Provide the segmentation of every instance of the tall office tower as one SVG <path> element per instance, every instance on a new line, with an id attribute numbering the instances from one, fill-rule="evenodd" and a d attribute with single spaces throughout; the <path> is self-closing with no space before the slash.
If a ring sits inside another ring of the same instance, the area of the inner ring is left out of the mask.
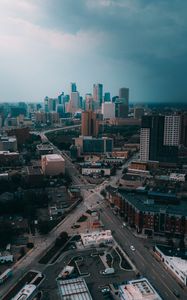
<path id="1" fill-rule="evenodd" d="M 58 104 L 64 104 L 64 92 L 62 92 L 58 97 Z"/>
<path id="2" fill-rule="evenodd" d="M 76 83 L 72 82 L 71 84 L 70 82 L 70 93 L 74 92 L 78 92 L 77 91 Z"/>
<path id="3" fill-rule="evenodd" d="M 48 110 L 49 112 L 56 111 L 56 107 L 58 103 L 58 98 L 48 98 Z"/>
<path id="4" fill-rule="evenodd" d="M 119 97 L 118 101 L 122 102 L 121 103 L 121 109 L 123 112 L 123 117 L 128 117 L 129 107 L 129 89 L 127 88 L 120 88 L 119 91 Z"/>
<path id="5" fill-rule="evenodd" d="M 134 118 L 137 119 L 141 119 L 144 114 L 144 108 L 140 107 L 135 107 L 134 110 Z"/>
<path id="6" fill-rule="evenodd" d="M 56 108 L 56 112 L 58 113 L 60 118 L 62 118 L 64 116 L 65 110 L 64 104 L 58 104 Z"/>
<path id="7" fill-rule="evenodd" d="M 94 84 L 93 87 L 93 98 L 95 103 L 95 107 L 96 109 L 100 107 L 103 99 L 103 85 L 99 83 L 98 84 Z"/>
<path id="8" fill-rule="evenodd" d="M 187 113 L 185 113 L 181 115 L 181 144 L 186 147 L 187 147 Z"/>
<path id="9" fill-rule="evenodd" d="M 142 122 L 140 136 L 140 159 L 144 161 L 150 160 L 155 161 L 170 163 L 176 163 L 178 159 L 178 146 L 169 144 L 169 142 L 164 144 L 164 140 L 168 133 L 166 130 L 166 128 L 165 124 L 167 124 L 168 120 L 165 116 L 155 115 L 153 116 L 143 116 L 142 118 Z"/>
<path id="10" fill-rule="evenodd" d="M 104 102 L 110 102 L 111 101 L 110 92 L 105 92 L 104 97 Z"/>
<path id="11" fill-rule="evenodd" d="M 164 129 L 164 145 L 173 146 L 179 146 L 180 142 L 180 136 L 181 120 L 181 116 L 179 115 L 168 115 L 170 116 L 165 116 Z"/>
<path id="12" fill-rule="evenodd" d="M 104 102 L 103 104 L 102 102 L 102 107 L 101 111 L 103 115 L 103 119 L 114 119 L 115 117 L 115 103 L 111 102 Z"/>
<path id="13" fill-rule="evenodd" d="M 44 99 L 44 108 L 45 112 L 46 112 L 50 111 L 48 109 L 48 102 L 49 98 L 47 95 Z"/>
<path id="14" fill-rule="evenodd" d="M 122 99 L 118 98 L 117 99 L 115 102 L 115 117 L 118 118 L 127 118 L 128 116 L 128 106 L 125 104 L 124 104 Z"/>
<path id="15" fill-rule="evenodd" d="M 81 123 L 81 134 L 84 136 L 90 136 L 97 137 L 98 133 L 99 126 L 98 125 L 97 117 L 96 113 L 90 110 L 88 111 L 86 111 L 82 112 Z"/>
<path id="16" fill-rule="evenodd" d="M 124 104 L 125 102 L 128 106 L 129 102 L 129 88 L 123 88 L 125 87 L 119 89 L 119 98 L 124 99 Z"/>
<path id="17" fill-rule="evenodd" d="M 69 112 L 74 113 L 79 109 L 80 105 L 79 92 L 71 92 L 70 96 L 69 107 Z"/>
<path id="18" fill-rule="evenodd" d="M 86 94 L 85 97 L 85 108 L 86 112 L 88 110 L 94 110 L 94 107 L 93 98 L 92 94 Z"/>

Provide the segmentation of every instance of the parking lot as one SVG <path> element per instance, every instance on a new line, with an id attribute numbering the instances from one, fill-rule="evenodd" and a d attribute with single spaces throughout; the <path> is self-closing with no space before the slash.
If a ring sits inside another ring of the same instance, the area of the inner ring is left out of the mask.
<path id="1" fill-rule="evenodd" d="M 57 263 L 48 266 L 44 272 L 46 276 L 46 280 L 42 284 L 41 288 L 44 292 L 44 299 L 50 300 L 55 299 L 60 299 L 59 296 L 56 280 L 55 279 L 62 270 L 65 265 L 73 265 L 75 268 L 75 276 L 83 276 L 85 279 L 91 294 L 94 300 L 101 299 L 113 299 L 113 297 L 109 294 L 102 292 L 105 288 L 109 287 L 110 284 L 114 283 L 116 286 L 121 283 L 125 281 L 130 279 L 135 278 L 135 271 L 131 270 L 124 270 L 120 268 L 120 258 L 116 256 L 113 257 L 114 262 L 115 274 L 105 275 L 100 274 L 106 267 L 101 258 L 103 250 L 99 250 L 99 253 L 97 253 L 96 249 L 79 251 L 77 250 L 70 250 L 59 259 Z"/>

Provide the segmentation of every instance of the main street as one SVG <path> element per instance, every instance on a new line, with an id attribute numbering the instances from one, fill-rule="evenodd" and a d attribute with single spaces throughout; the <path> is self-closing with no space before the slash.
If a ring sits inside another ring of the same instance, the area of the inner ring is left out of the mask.
<path id="1" fill-rule="evenodd" d="M 177 290 L 180 291 L 180 298 L 185 300 L 187 296 L 187 291 L 182 289 L 177 283 L 174 279 L 163 266 L 162 264 L 155 259 L 151 252 L 151 249 L 147 249 L 141 239 L 134 236 L 130 229 L 126 227 L 122 227 L 122 223 L 121 219 L 112 213 L 111 209 L 105 205 L 100 213 L 101 219 L 106 228 L 113 230 L 113 235 L 116 240 L 126 252 L 139 271 L 143 276 L 147 277 L 161 295 L 164 300 L 176 299 L 173 293 L 173 290 Z M 129 248 L 132 244 L 137 250 L 133 251 Z"/>

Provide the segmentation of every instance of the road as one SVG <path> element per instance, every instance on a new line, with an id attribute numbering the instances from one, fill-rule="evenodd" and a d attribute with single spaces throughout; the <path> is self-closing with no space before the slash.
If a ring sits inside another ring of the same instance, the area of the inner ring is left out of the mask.
<path id="1" fill-rule="evenodd" d="M 174 288 L 180 292 L 180 299 L 187 299 L 187 291 L 182 289 L 173 278 L 165 269 L 162 264 L 155 259 L 149 249 L 146 248 L 142 240 L 134 236 L 131 231 L 127 228 L 121 227 L 122 221 L 112 213 L 111 209 L 105 206 L 105 210 L 104 208 L 100 213 L 101 219 L 106 228 L 113 230 L 113 235 L 117 241 L 122 247 L 143 276 L 147 277 L 159 293 L 160 293 L 164 300 L 172 300 L 176 299 L 173 293 Z M 131 244 L 137 249 L 133 252 L 130 248 Z"/>
<path id="2" fill-rule="evenodd" d="M 68 216 L 49 234 L 45 240 L 41 240 L 39 244 L 34 248 L 32 252 L 21 261 L 15 268 L 13 278 L 0 289 L 0 299 L 18 279 L 25 272 L 32 268 L 32 269 L 36 268 L 41 271 L 46 267 L 44 266 L 38 265 L 38 259 L 55 240 L 61 231 L 68 231 L 72 224 L 74 224 L 79 216 L 83 214 L 89 207 L 90 209 L 103 207 L 104 208 L 101 213 L 101 220 L 106 227 L 114 231 L 114 237 L 119 243 L 132 260 L 142 275 L 146 276 L 161 295 L 164 300 L 172 300 L 176 299 L 173 293 L 174 288 L 180 292 L 180 299 L 187 299 L 186 287 L 184 291 L 163 267 L 161 263 L 157 262 L 148 249 L 144 247 L 143 241 L 133 235 L 131 231 L 126 228 L 122 228 L 122 221 L 115 216 L 107 206 L 100 192 L 109 183 L 115 186 L 123 171 L 119 170 L 116 175 L 90 191 L 83 189 L 82 192 L 84 198 L 84 202 L 82 203 Z M 66 161 L 66 168 L 69 174 L 72 178 L 73 184 L 81 185 L 87 182 L 79 173 L 69 157 L 63 152 L 53 145 L 55 152 L 61 154 Z M 135 247 L 136 251 L 130 250 L 130 244 Z M 126 168 L 133 158 L 124 165 Z"/>

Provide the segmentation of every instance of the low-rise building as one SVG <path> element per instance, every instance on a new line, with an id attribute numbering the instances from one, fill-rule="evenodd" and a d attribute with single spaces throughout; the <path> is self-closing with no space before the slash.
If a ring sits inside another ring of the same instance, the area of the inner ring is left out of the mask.
<path id="1" fill-rule="evenodd" d="M 169 180 L 180 182 L 186 182 L 187 180 L 187 174 L 172 173 L 171 173 L 169 177 L 171 179 Z"/>
<path id="2" fill-rule="evenodd" d="M 165 265 L 173 274 L 174 276 L 186 286 L 187 284 L 187 256 L 185 253 L 181 253 L 181 251 L 167 247 L 158 245 L 159 246 L 155 246 L 155 252 L 160 259 Z"/>
<path id="3" fill-rule="evenodd" d="M 0 181 L 3 180 L 8 180 L 9 178 L 9 177 L 8 173 L 1 173 L 0 176 Z"/>
<path id="4" fill-rule="evenodd" d="M 18 164 L 19 164 L 20 160 L 20 156 L 18 152 L 2 151 L 0 151 L 0 164 L 3 166 L 12 166 L 12 165 L 14 166 Z"/>
<path id="5" fill-rule="evenodd" d="M 0 252 L 0 263 L 3 263 L 1 264 L 9 262 L 13 262 L 13 256 L 10 252 L 6 251 L 4 252 Z"/>
<path id="6" fill-rule="evenodd" d="M 41 187 L 43 183 L 43 179 L 44 177 L 43 172 L 41 168 L 42 167 L 36 166 L 28 166 L 26 167 L 26 171 L 25 182 L 31 187 Z"/>
<path id="7" fill-rule="evenodd" d="M 84 154 L 93 153 L 99 153 L 101 154 L 109 152 L 110 154 L 113 150 L 113 139 L 111 138 L 101 137 L 103 138 L 94 138 L 91 136 L 80 136 L 77 138 L 75 138 L 75 145 L 79 150 L 80 148 L 80 153 Z"/>
<path id="8" fill-rule="evenodd" d="M 12 136 L 0 136 L 0 151 L 7 151 L 16 152 L 17 150 L 17 141 L 16 137 Z"/>
<path id="9" fill-rule="evenodd" d="M 120 178 L 120 183 L 122 186 L 127 188 L 128 189 L 135 189 L 143 186 L 145 181 L 145 179 L 141 176 L 134 174 L 126 173 L 126 175 L 125 173 L 121 179 Z"/>
<path id="10" fill-rule="evenodd" d="M 49 144 L 39 144 L 36 146 L 37 150 L 37 151 L 40 156 L 49 154 L 53 154 L 53 150 L 54 150 L 52 146 Z"/>
<path id="11" fill-rule="evenodd" d="M 82 175 L 101 174 L 99 175 L 106 176 L 110 176 L 111 174 L 111 168 L 107 166 L 95 166 L 91 165 L 93 166 L 83 166 L 81 171 Z"/>
<path id="12" fill-rule="evenodd" d="M 60 295 L 62 300 L 72 299 L 87 300 L 92 300 L 92 298 L 86 283 L 84 279 L 82 277 L 78 277 L 78 278 L 66 280 L 58 280 L 58 286 Z"/>
<path id="13" fill-rule="evenodd" d="M 153 287 L 149 281 L 145 278 L 143 278 L 136 280 L 132 280 L 127 283 L 127 284 L 119 286 L 119 294 L 120 300 L 162 300 L 162 299 Z"/>
<path id="14" fill-rule="evenodd" d="M 65 161 L 61 155 L 55 154 L 49 154 L 41 157 L 41 164 L 44 175 L 51 176 L 55 176 L 66 173 L 65 172 Z"/>
<path id="15" fill-rule="evenodd" d="M 102 243 L 107 245 L 109 244 L 113 244 L 114 241 L 111 232 L 111 230 L 107 230 L 103 231 L 96 231 L 88 233 L 80 233 L 82 242 L 85 247 L 93 246 L 97 246 Z"/>
<path id="16" fill-rule="evenodd" d="M 117 150 L 112 152 L 112 157 L 115 158 L 119 158 L 128 159 L 129 155 L 129 151 L 121 151 Z"/>
<path id="17" fill-rule="evenodd" d="M 175 195 L 171 194 L 154 193 L 149 193 L 145 190 L 138 190 L 128 191 L 122 188 L 115 189 L 114 193 L 110 187 L 106 187 L 106 193 L 107 191 L 106 197 L 112 205 L 117 207 L 119 212 L 123 215 L 126 222 L 131 226 L 137 230 L 137 233 L 141 233 L 150 236 L 160 236 L 165 237 L 168 233 L 172 233 L 174 238 L 179 238 L 182 236 L 187 235 L 187 206 L 186 202 L 181 200 L 179 205 L 178 200 Z"/>

